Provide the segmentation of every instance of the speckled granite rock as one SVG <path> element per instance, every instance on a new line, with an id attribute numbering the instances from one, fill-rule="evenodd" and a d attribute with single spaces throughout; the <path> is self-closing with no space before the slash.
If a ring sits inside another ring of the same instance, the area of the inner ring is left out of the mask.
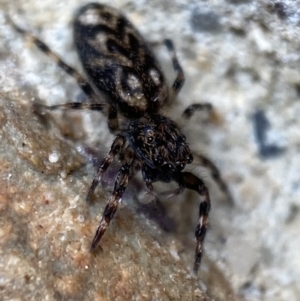
<path id="1" fill-rule="evenodd" d="M 237 295 L 248 300 L 299 300 L 300 258 L 299 214 L 300 198 L 299 173 L 300 168 L 299 93 L 300 82 L 299 35 L 299 1 L 191 1 L 125 1 L 108 2 L 121 9 L 151 42 L 158 45 L 166 37 L 172 37 L 186 74 L 186 84 L 171 111 L 166 110 L 166 114 L 178 117 L 186 106 L 196 101 L 210 101 L 222 118 L 219 124 L 207 123 L 201 113 L 185 124 L 184 129 L 195 152 L 201 152 L 213 159 L 219 167 L 232 192 L 234 203 L 229 204 L 210 178 L 208 172 L 193 165 L 193 171 L 201 176 L 209 185 L 212 196 L 211 226 L 207 236 L 204 260 L 197 284 L 189 275 L 194 249 L 193 232 L 196 222 L 197 201 L 188 193 L 174 201 L 170 200 L 163 202 L 169 219 L 167 225 L 158 220 L 157 214 L 151 215 L 150 210 L 131 200 L 138 194 L 133 185 L 101 243 L 104 251 L 91 255 L 88 249 L 108 195 L 104 189 L 99 189 L 92 205 L 83 202 L 95 170 L 76 151 L 80 145 L 87 145 L 105 152 L 110 145 L 112 137 L 107 130 L 105 120 L 96 114 L 54 113 L 41 120 L 32 111 L 32 99 L 38 99 L 47 104 L 61 103 L 82 98 L 82 94 L 74 82 L 54 65 L 51 61 L 14 32 L 5 21 L 4 12 L 9 12 L 16 22 L 37 34 L 73 66 L 80 69 L 79 63 L 73 50 L 70 25 L 74 11 L 82 5 L 82 1 L 0 1 L 0 84 L 1 95 L 0 208 L 0 300 L 191 300 L 193 295 L 200 300 L 235 300 Z M 174 76 L 165 47 L 155 47 L 171 82 Z M 207 297 L 201 291 L 205 287 Z"/>

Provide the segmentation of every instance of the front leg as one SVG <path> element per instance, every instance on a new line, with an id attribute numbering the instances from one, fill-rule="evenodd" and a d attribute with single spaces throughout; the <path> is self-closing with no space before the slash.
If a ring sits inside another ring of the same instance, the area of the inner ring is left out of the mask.
<path id="1" fill-rule="evenodd" d="M 219 170 L 217 167 L 211 160 L 204 156 L 199 154 L 192 154 L 194 155 L 194 159 L 199 162 L 200 165 L 210 170 L 212 178 L 216 182 L 219 187 L 219 188 L 225 195 L 229 203 L 229 204 L 233 204 L 233 198 L 226 183 L 223 179 Z"/>
<path id="2" fill-rule="evenodd" d="M 93 180 L 91 187 L 90 187 L 86 198 L 86 202 L 90 200 L 96 188 L 100 182 L 103 174 L 107 169 L 115 157 L 125 145 L 125 139 L 122 135 L 118 135 L 115 139 L 113 143 L 109 152 L 103 160 L 99 167 L 96 175 Z"/>
<path id="3" fill-rule="evenodd" d="M 189 189 L 195 190 L 200 195 L 199 216 L 199 220 L 195 232 L 196 241 L 197 241 L 195 256 L 194 266 L 193 270 L 196 275 L 198 271 L 200 266 L 203 250 L 203 245 L 205 237 L 209 219 L 208 217 L 211 205 L 210 202 L 210 198 L 208 189 L 205 185 L 203 181 L 191 173 L 189 172 L 184 172 L 179 175 L 181 176 L 175 179 L 181 186 L 181 181 L 183 186 Z"/>
<path id="4" fill-rule="evenodd" d="M 102 218 L 98 227 L 91 245 L 91 250 L 94 250 L 97 246 L 99 242 L 104 234 L 117 209 L 118 204 L 121 200 L 127 186 L 130 173 L 130 169 L 132 168 L 133 153 L 131 149 L 127 148 L 126 151 L 126 157 L 125 164 L 123 164 L 119 170 L 116 178 L 114 190 L 107 204 L 103 213 Z"/>
<path id="5" fill-rule="evenodd" d="M 145 169 L 142 169 L 142 176 L 147 188 L 148 189 L 143 189 L 143 191 L 139 194 L 138 198 L 142 203 L 146 204 L 152 202 L 157 196 L 153 189 L 153 182 L 152 178 L 147 175 L 147 172 L 145 172 Z"/>

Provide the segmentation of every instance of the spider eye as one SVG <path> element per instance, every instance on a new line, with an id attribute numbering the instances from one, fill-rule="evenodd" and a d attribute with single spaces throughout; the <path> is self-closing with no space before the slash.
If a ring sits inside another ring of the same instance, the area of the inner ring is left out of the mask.
<path id="1" fill-rule="evenodd" d="M 158 157 L 156 157 L 153 159 L 155 164 L 157 165 L 161 165 L 162 163 L 162 159 Z"/>
<path id="2" fill-rule="evenodd" d="M 178 170 L 183 170 L 185 168 L 185 164 L 184 163 L 176 162 L 176 166 Z"/>
<path id="3" fill-rule="evenodd" d="M 193 159 L 193 156 L 191 154 L 187 156 L 186 159 L 186 160 L 188 164 L 192 163 Z"/>
<path id="4" fill-rule="evenodd" d="M 163 162 L 162 166 L 165 170 L 170 171 L 175 171 L 176 169 L 174 165 L 165 161 L 166 162 Z"/>
<path id="5" fill-rule="evenodd" d="M 150 144 L 153 143 L 155 135 L 153 130 L 151 126 L 146 126 L 143 130 L 145 138 L 146 138 L 146 142 Z"/>
<path id="6" fill-rule="evenodd" d="M 153 137 L 147 137 L 147 141 L 148 143 L 152 143 L 154 139 Z"/>

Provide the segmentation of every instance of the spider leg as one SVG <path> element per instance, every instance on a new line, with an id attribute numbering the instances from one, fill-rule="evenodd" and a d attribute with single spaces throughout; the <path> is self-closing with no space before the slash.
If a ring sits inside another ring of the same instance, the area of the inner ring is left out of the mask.
<path id="1" fill-rule="evenodd" d="M 130 173 L 131 166 L 133 157 L 133 153 L 132 150 L 127 148 L 126 153 L 127 154 L 126 163 L 122 165 L 117 175 L 114 190 L 110 198 L 109 199 L 104 211 L 102 218 L 98 227 L 91 245 L 91 250 L 94 250 L 97 246 L 107 228 L 117 209 L 118 204 L 121 200 L 127 186 Z"/>
<path id="2" fill-rule="evenodd" d="M 146 185 L 146 190 L 144 187 L 140 193 L 139 192 L 138 199 L 143 203 L 149 203 L 153 201 L 157 196 L 155 192 L 154 191 L 152 183 L 153 183 L 151 178 L 149 178 L 142 168 L 142 174 L 143 180 Z"/>
<path id="3" fill-rule="evenodd" d="M 85 110 L 100 111 L 109 119 L 107 120 L 109 129 L 113 132 L 119 128 L 117 115 L 117 111 L 114 107 L 107 103 L 87 103 L 73 102 L 69 102 L 71 103 L 60 104 L 58 105 L 48 106 L 38 103 L 34 103 L 34 109 L 38 111 L 36 112 L 40 112 L 43 110 L 69 110 L 71 109 L 76 110 Z"/>
<path id="4" fill-rule="evenodd" d="M 192 117 L 196 111 L 205 111 L 210 112 L 214 109 L 213 108 L 212 104 L 208 103 L 196 103 L 187 107 L 184 111 L 182 115 L 184 118 L 188 119 Z"/>
<path id="5" fill-rule="evenodd" d="M 218 185 L 220 189 L 226 196 L 230 203 L 234 202 L 230 193 L 227 185 L 223 179 L 222 178 L 219 170 L 213 162 L 209 159 L 202 155 L 198 154 L 193 154 L 193 157 L 198 159 L 199 163 L 200 164 L 205 167 L 209 169 L 211 173 L 211 175 L 214 180 Z M 209 112 L 213 112 L 213 106 L 209 103 L 197 103 L 189 106 L 185 109 L 182 115 L 184 118 L 188 119 L 193 116 L 193 114 L 197 111 L 202 111 L 204 110 Z"/>
<path id="6" fill-rule="evenodd" d="M 164 42 L 171 56 L 171 58 L 173 66 L 174 69 L 177 74 L 176 78 L 172 86 L 173 93 L 176 95 L 179 93 L 184 83 L 185 79 L 183 70 L 180 64 L 176 55 L 175 48 L 173 43 L 170 39 L 166 39 Z"/>
<path id="7" fill-rule="evenodd" d="M 56 54 L 42 41 L 31 34 L 14 23 L 9 16 L 6 16 L 8 20 L 8 21 L 17 32 L 21 34 L 34 44 L 43 52 L 48 56 L 52 58 L 61 69 L 62 69 L 76 80 L 78 85 L 89 98 L 94 99 L 98 97 L 91 85 L 90 85 L 78 71 L 71 67 L 66 63 Z"/>
<path id="8" fill-rule="evenodd" d="M 193 154 L 194 159 L 196 158 L 200 165 L 210 170 L 212 178 L 216 182 L 219 187 L 220 190 L 225 194 L 227 199 L 231 204 L 233 203 L 233 199 L 228 187 L 226 183 L 222 178 L 221 174 L 219 170 L 216 166 L 211 160 L 204 156 L 199 154 Z"/>
<path id="9" fill-rule="evenodd" d="M 93 180 L 92 184 L 89 189 L 86 199 L 86 201 L 89 201 L 96 188 L 101 180 L 101 178 L 103 174 L 109 166 L 115 157 L 125 145 L 125 137 L 118 135 L 115 139 L 113 143 L 109 152 L 103 160 L 101 164 L 98 169 L 97 173 Z"/>
<path id="10" fill-rule="evenodd" d="M 92 103 L 95 103 L 99 97 L 93 88 L 79 72 L 75 69 L 70 66 L 66 63 L 45 44 L 44 42 L 30 34 L 30 33 L 16 25 L 7 15 L 8 22 L 12 25 L 15 30 L 24 36 L 28 39 L 33 43 L 43 52 L 54 60 L 59 67 L 76 80 L 78 85 L 87 96 Z M 44 106 L 43 107 L 50 110 L 61 109 L 95 110 L 104 112 L 104 113 L 108 118 L 108 126 L 111 131 L 115 131 L 118 127 L 117 113 L 116 109 L 108 104 L 104 103 L 92 105 L 85 105 L 80 103 L 72 103 L 55 106 L 49 106 L 51 107 Z M 42 105 L 37 104 L 35 108 L 42 107 Z"/>
<path id="11" fill-rule="evenodd" d="M 210 209 L 211 204 L 210 203 L 210 199 L 209 192 L 203 181 L 191 173 L 189 172 L 184 172 L 179 174 L 181 175 L 175 179 L 180 185 L 184 185 L 186 189 L 187 188 L 196 191 L 200 195 L 199 216 L 199 220 L 195 231 L 195 235 L 197 243 L 196 247 L 195 256 L 194 266 L 193 270 L 196 275 L 198 271 L 200 266 L 203 250 L 203 245 L 205 237 L 209 219 L 208 217 Z"/>

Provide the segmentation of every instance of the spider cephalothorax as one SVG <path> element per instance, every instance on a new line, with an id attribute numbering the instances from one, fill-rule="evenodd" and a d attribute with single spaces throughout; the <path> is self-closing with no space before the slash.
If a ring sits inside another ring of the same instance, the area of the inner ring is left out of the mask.
<path id="1" fill-rule="evenodd" d="M 175 54 L 174 47 L 171 40 L 165 40 L 165 44 L 171 56 L 172 62 L 177 75 L 171 89 L 167 85 L 160 67 L 145 41 L 132 24 L 118 11 L 114 8 L 96 3 L 91 3 L 84 6 L 79 10 L 74 19 L 74 40 L 77 51 L 89 81 L 52 52 L 46 44 L 12 23 L 16 30 L 29 38 L 44 52 L 53 58 L 61 68 L 76 79 L 79 86 L 88 97 L 90 102 L 84 103 L 75 102 L 51 106 L 37 105 L 36 108 L 52 110 L 61 109 L 69 109 L 101 111 L 107 118 L 109 129 L 116 135 L 109 152 L 100 165 L 87 195 L 89 201 L 102 176 L 116 155 L 119 155 L 122 165 L 116 177 L 114 189 L 108 201 L 90 249 L 95 249 L 106 230 L 117 209 L 118 204 L 122 197 L 129 180 L 138 170 L 142 171 L 143 178 L 149 190 L 153 190 L 152 183 L 158 181 L 169 182 L 173 180 L 178 183 L 177 195 L 187 188 L 197 192 L 199 196 L 199 218 L 195 233 L 197 242 L 194 267 L 194 272 L 198 272 L 203 250 L 203 244 L 208 223 L 208 215 L 210 208 L 210 199 L 208 190 L 203 181 L 190 172 L 184 171 L 186 164 L 190 164 L 193 160 L 193 156 L 183 134 L 175 122 L 159 113 L 162 106 L 173 100 L 179 92 L 184 82 L 184 74 Z M 227 188 L 220 176 L 218 170 L 210 160 L 201 155 L 197 155 L 198 162 L 211 169 L 212 175 L 224 192 L 228 194 Z M 212 110 L 211 104 L 204 103 L 191 105 L 185 111 L 183 116 L 189 118 L 195 110 Z M 121 126 L 118 118 L 122 116 Z"/>
<path id="2" fill-rule="evenodd" d="M 174 122 L 168 118 L 158 114 L 148 114 L 140 118 L 132 121 L 131 120 L 129 127 L 128 132 L 126 133 L 129 143 L 134 150 L 136 156 L 142 161 L 145 168 L 144 170 L 153 170 L 159 173 L 166 173 L 171 180 L 173 174 L 184 169 L 185 165 L 192 162 L 192 156 L 189 148 L 185 141 L 186 139 Z M 160 180 L 161 176 L 158 175 L 157 179 L 152 180 Z"/>

